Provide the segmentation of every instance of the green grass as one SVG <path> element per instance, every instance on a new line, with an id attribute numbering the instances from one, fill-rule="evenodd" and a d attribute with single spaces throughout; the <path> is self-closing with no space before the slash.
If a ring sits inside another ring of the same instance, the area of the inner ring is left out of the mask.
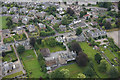
<path id="1" fill-rule="evenodd" d="M 107 78 L 108 77 L 107 74 L 103 73 L 100 73 L 98 70 L 98 65 L 95 60 L 94 58 L 95 54 L 99 51 L 93 50 L 93 47 L 90 47 L 87 42 L 80 42 L 80 45 L 83 50 L 83 52 L 87 54 L 89 58 L 91 58 L 94 64 L 94 67 L 96 72 L 100 77 L 101 78 Z M 110 66 L 110 65 L 109 64 L 109 66 Z"/>
<path id="2" fill-rule="evenodd" d="M 14 41 L 15 40 L 11 37 L 7 37 L 9 38 L 4 38 L 3 41 L 5 43 L 9 43 Z"/>
<path id="3" fill-rule="evenodd" d="M 41 46 L 43 45 L 38 45 L 40 49 L 45 48 L 49 48 L 49 49 L 51 53 L 59 51 L 64 51 L 65 49 L 60 46 L 51 47 L 47 45 Z"/>
<path id="4" fill-rule="evenodd" d="M 2 78 L 14 78 L 14 77 L 22 75 L 24 73 L 21 71 L 10 75 L 8 75 Z"/>
<path id="5" fill-rule="evenodd" d="M 55 70 L 68 69 L 70 72 L 70 77 L 73 78 L 77 78 L 77 76 L 78 74 L 83 72 L 84 71 L 86 67 L 79 67 L 75 62 L 74 64 L 70 64 L 70 65 L 63 66 Z"/>
<path id="6" fill-rule="evenodd" d="M 9 52 L 11 53 L 6 53 L 6 56 L 1 59 L 4 61 L 11 62 L 17 60 L 17 58 L 14 52 Z"/>
<path id="7" fill-rule="evenodd" d="M 0 16 L 0 28 L 5 29 L 7 29 L 8 28 L 6 24 L 8 22 L 6 20 L 7 16 Z"/>
<path id="8" fill-rule="evenodd" d="M 41 73 L 41 68 L 39 63 L 37 59 L 33 50 L 28 50 L 26 51 L 22 54 L 20 55 L 22 59 L 22 61 L 24 65 L 25 69 L 26 69 L 29 76 L 29 78 L 38 78 L 43 77 L 44 73 L 42 71 Z M 30 75 L 30 73 L 31 73 L 31 74 Z"/>
<path id="9" fill-rule="evenodd" d="M 110 61 L 111 61 L 113 64 L 119 64 L 117 62 L 115 63 L 113 61 L 115 59 L 115 56 L 118 57 L 118 56 L 116 52 L 111 53 L 110 50 L 107 48 L 106 49 L 103 48 L 103 46 L 100 47 L 102 51 L 104 51 L 104 54 L 109 58 Z M 114 53 L 114 55 L 113 54 Z M 115 56 L 114 56 L 115 55 Z"/>

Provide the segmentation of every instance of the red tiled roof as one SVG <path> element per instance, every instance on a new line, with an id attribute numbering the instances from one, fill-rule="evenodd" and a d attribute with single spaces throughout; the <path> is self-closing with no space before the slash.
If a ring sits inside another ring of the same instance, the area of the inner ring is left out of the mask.
<path id="1" fill-rule="evenodd" d="M 85 17 L 90 15 L 88 14 L 84 15 Z"/>

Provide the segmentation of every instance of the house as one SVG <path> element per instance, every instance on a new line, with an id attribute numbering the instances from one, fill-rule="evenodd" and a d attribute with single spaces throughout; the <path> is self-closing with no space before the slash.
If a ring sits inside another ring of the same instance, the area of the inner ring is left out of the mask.
<path id="1" fill-rule="evenodd" d="M 3 62 L 2 65 L 2 74 L 5 75 L 6 75 L 14 69 L 16 68 L 13 66 L 15 66 L 13 62 L 6 63 L 8 62 L 6 61 L 7 62 Z"/>
<path id="2" fill-rule="evenodd" d="M 2 8 L 2 12 L 7 12 L 8 10 L 8 8 L 4 6 Z"/>
<path id="3" fill-rule="evenodd" d="M 31 10 L 27 13 L 30 15 L 35 15 L 36 14 L 36 10 Z"/>
<path id="4" fill-rule="evenodd" d="M 76 39 L 76 41 L 78 41 L 82 42 L 86 40 L 85 36 L 84 36 L 82 32 L 81 35 L 79 35 Z"/>
<path id="5" fill-rule="evenodd" d="M 18 23 L 19 19 L 19 16 L 14 16 L 12 19 L 12 20 L 14 23 Z"/>
<path id="6" fill-rule="evenodd" d="M 83 16 L 85 19 L 90 18 L 90 16 L 91 15 L 87 14 Z"/>
<path id="7" fill-rule="evenodd" d="M 64 12 L 62 7 L 60 7 L 56 9 L 59 13 L 60 14 L 64 14 L 66 12 Z"/>
<path id="8" fill-rule="evenodd" d="M 11 9 L 10 7 L 10 12 L 17 12 L 18 10 L 18 8 L 16 7 L 12 7 Z"/>
<path id="9" fill-rule="evenodd" d="M 67 62 L 72 61 L 76 59 L 76 53 L 72 51 L 70 52 L 68 52 L 59 54 L 59 58 L 58 56 L 59 62 L 61 64 L 67 64 Z"/>
<path id="10" fill-rule="evenodd" d="M 45 20 L 51 20 L 56 18 L 52 15 L 47 15 L 45 18 Z"/>
<path id="11" fill-rule="evenodd" d="M 40 50 L 41 53 L 43 57 L 49 57 L 50 56 L 50 52 L 48 48 L 44 48 Z"/>
<path id="12" fill-rule="evenodd" d="M 53 25 L 57 24 L 55 23 L 60 24 L 61 22 L 61 20 L 59 20 L 53 19 L 51 22 L 52 26 Z"/>
<path id="13" fill-rule="evenodd" d="M 93 26 L 97 26 L 99 24 L 96 22 L 92 22 L 91 25 Z"/>
<path id="14" fill-rule="evenodd" d="M 106 22 L 110 22 L 111 24 L 112 18 L 106 18 Z"/>
<path id="15" fill-rule="evenodd" d="M 60 25 L 59 27 L 61 31 L 66 31 L 66 26 L 64 25 Z"/>
<path id="16" fill-rule="evenodd" d="M 45 17 L 46 13 L 47 12 L 42 11 L 37 13 L 36 12 L 36 16 L 43 19 Z"/>
<path id="17" fill-rule="evenodd" d="M 24 17 L 22 20 L 22 23 L 27 24 L 29 22 L 29 18 L 28 17 Z"/>
<path id="18" fill-rule="evenodd" d="M 108 35 L 105 33 L 107 32 L 102 30 L 101 32 L 99 29 L 95 28 L 91 30 L 88 30 L 87 33 L 88 37 L 91 37 L 95 39 L 99 37 L 102 37 Z"/>
<path id="19" fill-rule="evenodd" d="M 26 28 L 30 31 L 28 32 L 34 32 L 36 30 L 34 25 L 30 25 Z"/>
<path id="20" fill-rule="evenodd" d="M 60 14 L 56 13 L 56 17 L 58 18 L 62 18 L 62 16 Z"/>
<path id="21" fill-rule="evenodd" d="M 55 39 L 59 42 L 65 42 L 65 37 L 58 37 Z"/>
<path id="22" fill-rule="evenodd" d="M 0 45 L 0 51 L 6 52 L 11 51 L 12 51 L 12 50 L 9 44 L 2 44 L 4 45 Z"/>
<path id="23" fill-rule="evenodd" d="M 19 45 L 23 45 L 25 47 L 25 51 L 26 50 L 32 49 L 31 48 L 30 44 L 28 40 L 24 40 L 26 41 L 20 41 L 15 43 L 15 46 L 18 47 Z"/>
<path id="24" fill-rule="evenodd" d="M 41 29 L 45 29 L 46 27 L 47 26 L 41 23 L 38 23 L 39 28 Z"/>
<path id="25" fill-rule="evenodd" d="M 2 30 L 2 36 L 3 38 L 7 38 L 10 37 L 10 30 L 9 29 L 6 29 Z"/>
<path id="26" fill-rule="evenodd" d="M 23 34 L 24 30 L 23 27 L 17 27 L 16 29 L 16 33 L 19 34 Z"/>
<path id="27" fill-rule="evenodd" d="M 46 60 L 45 63 L 47 67 L 46 68 L 48 71 L 57 66 L 57 60 L 55 59 L 51 59 L 53 60 Z"/>
<path id="28" fill-rule="evenodd" d="M 28 13 L 28 12 L 27 8 L 22 8 L 21 10 L 20 8 L 20 13 L 25 13 L 23 14 L 27 13 Z"/>

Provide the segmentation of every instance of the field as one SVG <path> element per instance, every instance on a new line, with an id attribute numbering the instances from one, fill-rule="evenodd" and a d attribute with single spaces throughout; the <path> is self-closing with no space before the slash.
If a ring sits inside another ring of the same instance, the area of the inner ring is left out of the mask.
<path id="1" fill-rule="evenodd" d="M 0 16 L 0 28 L 5 29 L 7 29 L 6 20 L 7 16 Z"/>
<path id="2" fill-rule="evenodd" d="M 29 76 L 29 78 L 39 78 L 44 76 L 42 75 L 44 75 L 41 71 L 40 65 L 37 59 L 33 50 L 29 50 L 25 51 L 22 55 L 20 55 L 25 68 L 25 69 L 27 72 Z"/>

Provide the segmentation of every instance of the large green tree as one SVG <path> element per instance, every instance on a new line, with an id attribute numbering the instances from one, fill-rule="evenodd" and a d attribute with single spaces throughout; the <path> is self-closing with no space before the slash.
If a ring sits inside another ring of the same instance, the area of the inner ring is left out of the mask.
<path id="1" fill-rule="evenodd" d="M 79 73 L 77 77 L 78 78 L 86 78 L 86 77 L 83 73 Z"/>
<path id="2" fill-rule="evenodd" d="M 108 67 L 107 68 L 108 65 L 106 61 L 105 60 L 101 60 L 100 63 L 99 67 L 98 65 L 98 70 L 103 73 L 105 73 L 107 71 Z"/>
<path id="3" fill-rule="evenodd" d="M 79 52 L 79 53 L 76 58 L 76 63 L 80 66 L 86 66 L 88 62 L 88 56 L 84 53 L 83 52 Z"/>
<path id="4" fill-rule="evenodd" d="M 72 42 L 70 43 L 69 44 L 69 49 L 72 51 L 76 51 L 78 55 L 79 52 L 82 52 L 82 50 L 78 42 Z"/>
<path id="5" fill-rule="evenodd" d="M 82 32 L 82 28 L 80 27 L 76 29 L 76 34 L 77 36 L 81 34 Z"/>
<path id="6" fill-rule="evenodd" d="M 100 62 L 102 59 L 100 54 L 98 53 L 95 54 L 95 59 L 98 64 L 100 64 Z"/>
<path id="7" fill-rule="evenodd" d="M 35 40 L 36 42 L 35 38 L 30 38 L 30 45 L 34 47 L 35 45 Z"/>
<path id="8" fill-rule="evenodd" d="M 21 45 L 20 44 L 17 48 L 17 52 L 19 53 L 23 53 L 25 51 L 25 47 Z"/>
<path id="9" fill-rule="evenodd" d="M 92 68 L 91 67 L 87 67 L 87 69 L 85 69 L 84 74 L 89 77 L 93 77 L 95 74 Z"/>
<path id="10" fill-rule="evenodd" d="M 61 69 L 60 72 L 62 72 L 65 76 L 65 78 L 69 78 L 70 76 L 70 71 L 67 69 Z"/>
<path id="11" fill-rule="evenodd" d="M 72 16 L 76 13 L 73 12 L 75 11 L 73 10 L 72 9 L 68 7 L 67 9 L 67 13 L 71 16 Z"/>

